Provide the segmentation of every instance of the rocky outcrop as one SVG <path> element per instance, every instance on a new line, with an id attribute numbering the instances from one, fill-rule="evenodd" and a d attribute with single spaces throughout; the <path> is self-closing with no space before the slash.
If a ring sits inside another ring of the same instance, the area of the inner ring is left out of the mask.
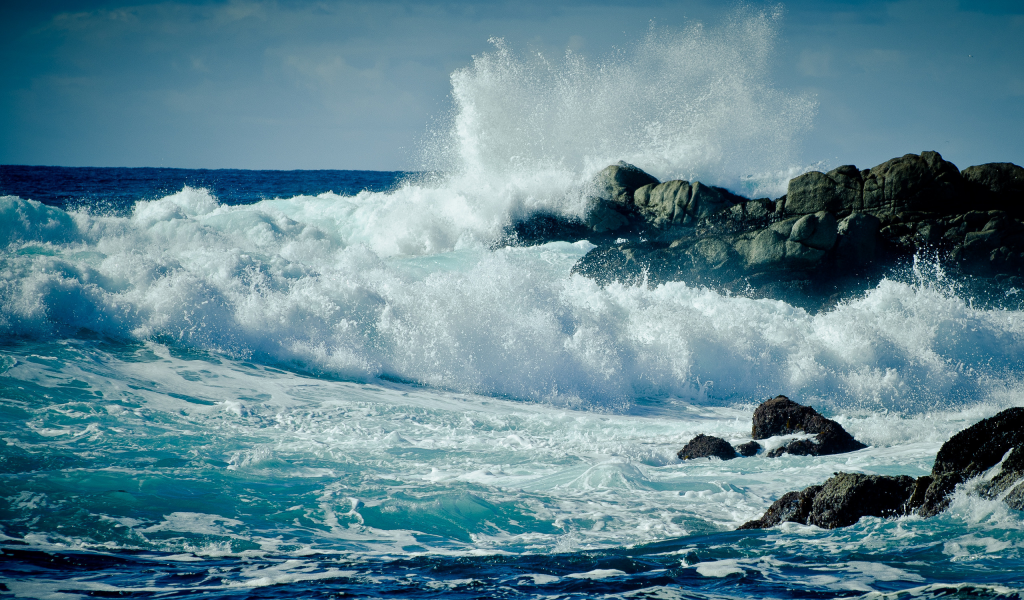
<path id="1" fill-rule="evenodd" d="M 950 494 L 956 486 L 983 473 L 1002 461 L 1008 452 L 1014 450 L 1004 463 L 1004 467 L 993 481 L 999 483 L 982 486 L 982 490 L 992 495 L 1009 488 L 1012 483 L 1021 479 L 1014 474 L 1021 469 L 1018 463 L 1023 457 L 1013 457 L 1016 453 L 1024 454 L 1024 407 L 1008 409 L 990 418 L 984 420 L 956 434 L 942 445 L 936 457 L 931 474 L 931 481 L 925 493 L 925 498 L 918 512 L 923 516 L 930 516 L 940 513 L 948 506 Z"/>
<path id="2" fill-rule="evenodd" d="M 699 458 L 708 458 L 715 457 L 725 460 L 736 458 L 738 455 L 735 449 L 724 439 L 703 434 L 699 434 L 688 442 L 677 454 L 677 457 L 682 460 L 687 460 Z"/>
<path id="3" fill-rule="evenodd" d="M 634 196 L 634 204 L 639 212 L 652 227 L 660 229 L 690 225 L 699 219 L 711 217 L 744 202 L 744 199 L 722 188 L 701 184 L 698 180 L 692 183 L 682 180 L 676 180 L 663 183 L 650 183 L 636 190 Z"/>
<path id="4" fill-rule="evenodd" d="M 857 441 L 836 422 L 824 417 L 811 407 L 801 405 L 781 395 L 760 405 L 753 414 L 752 436 L 755 440 L 799 433 L 817 434 L 814 440 L 797 440 L 768 453 L 767 457 L 776 457 L 786 453 L 798 455 L 828 455 L 855 451 L 867 447 L 862 443 Z"/>
<path id="5" fill-rule="evenodd" d="M 828 173 L 810 172 L 790 180 L 783 210 L 787 214 L 807 214 L 824 211 L 844 216 L 860 211 L 894 214 L 909 211 L 918 211 L 948 213 L 956 209 L 952 204 L 964 191 L 963 177 L 955 165 L 946 161 L 936 152 L 923 152 L 919 155 L 909 154 L 885 162 L 869 170 L 859 171 L 853 165 L 844 165 Z"/>
<path id="6" fill-rule="evenodd" d="M 659 184 L 657 179 L 633 165 L 620 161 L 618 164 L 608 166 L 596 175 L 591 185 L 591 196 L 583 222 L 591 231 L 599 233 L 616 231 L 631 225 L 635 191 L 643 186 Z"/>
<path id="7" fill-rule="evenodd" d="M 910 496 L 916 483 L 913 478 L 906 476 L 886 476 L 849 473 L 838 473 L 819 486 L 811 486 L 800 492 L 788 492 L 770 507 L 763 517 L 743 524 L 738 529 L 758 529 L 772 527 L 784 522 L 793 522 L 830 529 L 852 525 L 865 516 L 888 518 L 906 514 L 907 500 Z"/>
<path id="8" fill-rule="evenodd" d="M 588 239 L 598 246 L 574 265 L 572 272 L 606 282 L 661 284 L 672 280 L 707 286 L 733 294 L 780 299 L 811 310 L 827 307 L 844 297 L 873 287 L 888 271 L 924 249 L 948 258 L 947 275 L 963 274 L 975 299 L 999 298 L 1009 286 L 1024 287 L 1024 168 L 1010 163 L 992 163 L 959 170 L 934 151 L 897 157 L 864 171 L 848 164 L 826 172 L 808 172 L 789 181 L 787 194 L 777 199 L 746 199 L 721 188 L 683 180 L 660 182 L 634 165 L 620 162 L 601 171 L 590 184 L 590 200 L 584 218 L 576 222 L 552 215 L 538 216 L 510 226 L 504 244 L 527 244 L 555 240 Z"/>
<path id="9" fill-rule="evenodd" d="M 784 522 L 794 522 L 826 528 L 842 527 L 854 524 L 863 516 L 892 517 L 915 513 L 927 517 L 941 513 L 948 506 L 951 495 L 958 486 L 973 481 L 969 491 L 990 498 L 1002 498 L 1007 505 L 1017 510 L 1024 510 L 1024 408 L 1011 408 L 955 434 L 939 449 L 931 474 L 914 479 L 908 476 L 891 476 L 838 473 L 823 484 L 788 493 L 772 504 L 762 517 L 743 524 L 739 529 L 755 529 L 772 527 Z M 773 412 L 771 418 L 762 420 L 762 431 L 779 431 L 795 420 L 814 421 L 814 417 L 803 411 L 794 411 L 788 421 L 781 412 Z M 989 471 L 998 465 L 998 471 L 993 474 Z"/>

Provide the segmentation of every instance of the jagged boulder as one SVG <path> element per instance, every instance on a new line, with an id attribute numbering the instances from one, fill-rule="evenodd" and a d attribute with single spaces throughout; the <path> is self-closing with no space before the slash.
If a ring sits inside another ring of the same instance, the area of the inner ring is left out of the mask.
<path id="1" fill-rule="evenodd" d="M 908 476 L 889 476 L 848 473 L 839 473 L 826 481 L 814 498 L 808 523 L 822 528 L 831 529 L 853 525 L 863 516 L 893 517 L 905 514 L 905 506 L 916 480 Z"/>
<path id="2" fill-rule="evenodd" d="M 1006 211 L 1015 216 L 1024 216 L 1024 167 L 1011 163 L 988 163 L 982 165 L 972 166 L 965 169 L 961 173 L 965 182 L 986 208 Z"/>
<path id="3" fill-rule="evenodd" d="M 863 179 L 860 171 L 854 165 L 845 165 L 826 173 L 811 171 L 789 181 L 785 204 L 785 212 L 789 214 L 803 215 L 826 211 L 843 216 L 862 209 Z"/>
<path id="4" fill-rule="evenodd" d="M 925 499 L 918 512 L 923 516 L 931 516 L 942 512 L 949 505 L 949 495 L 957 485 L 984 472 L 999 463 L 1009 450 L 1024 446 L 1024 407 L 1007 409 L 956 434 L 943 444 L 936 456 L 931 475 L 932 481 L 925 493 Z M 1004 489 L 1019 478 L 1011 476 L 1017 462 L 1010 462 Z"/>
<path id="5" fill-rule="evenodd" d="M 633 211 L 634 192 L 642 186 L 659 183 L 657 179 L 633 165 L 621 161 L 604 169 L 592 179 L 590 187 L 591 196 L 583 220 L 585 225 L 593 232 L 602 233 L 617 231 L 629 225 L 631 221 L 630 216 Z"/>
<path id="6" fill-rule="evenodd" d="M 1024 406 L 1005 410 L 955 434 L 939 449 L 931 474 L 914 479 L 908 476 L 891 476 L 839 473 L 822 484 L 785 494 L 774 503 L 762 517 L 743 524 L 739 529 L 769 528 L 787 521 L 832 528 L 851 525 L 864 516 L 891 517 L 915 513 L 928 518 L 945 510 L 956 487 L 1000 464 L 998 472 L 974 483 L 971 491 L 990 498 L 1002 496 L 1005 503 L 1013 509 L 1024 511 Z M 790 406 L 781 395 L 773 400 L 773 410 L 765 412 L 755 423 L 755 430 L 776 435 L 794 428 L 794 424 L 815 424 L 821 416 Z"/>
<path id="7" fill-rule="evenodd" d="M 906 514 L 908 501 L 915 489 L 916 480 L 907 476 L 889 476 L 848 473 L 838 473 L 819 486 L 811 486 L 800 492 L 789 492 L 776 501 L 760 519 L 753 520 L 741 525 L 739 529 L 758 529 L 772 527 L 783 522 L 795 522 L 830 529 L 852 525 L 865 516 L 888 518 Z"/>
<path id="8" fill-rule="evenodd" d="M 724 439 L 703 434 L 699 434 L 688 442 L 677 454 L 677 457 L 682 460 L 689 460 L 699 458 L 707 458 L 716 457 L 726 461 L 738 457 L 736 450 Z"/>
<path id="9" fill-rule="evenodd" d="M 817 434 L 815 440 L 797 440 L 768 453 L 768 457 L 776 457 L 786 453 L 801 455 L 827 455 L 855 451 L 867 446 L 856 440 L 836 422 L 824 417 L 811 407 L 801 405 L 781 395 L 760 405 L 754 412 L 752 427 L 752 436 L 755 440 L 768 438 L 774 436 L 802 433 Z"/>
<path id="10" fill-rule="evenodd" d="M 865 211 L 895 213 L 910 211 L 936 212 L 946 214 L 954 210 L 957 197 L 964 189 L 963 178 L 955 165 L 943 159 L 938 152 L 926 151 L 919 155 L 907 154 L 902 157 L 892 159 L 863 172 L 863 207 Z"/>
<path id="11" fill-rule="evenodd" d="M 723 188 L 705 185 L 698 181 L 692 183 L 682 180 L 674 180 L 659 184 L 655 183 L 646 185 L 636 190 L 633 201 L 637 209 L 650 225 L 661 229 L 692 224 L 697 219 L 706 218 L 745 202 L 745 199 L 735 195 Z"/>

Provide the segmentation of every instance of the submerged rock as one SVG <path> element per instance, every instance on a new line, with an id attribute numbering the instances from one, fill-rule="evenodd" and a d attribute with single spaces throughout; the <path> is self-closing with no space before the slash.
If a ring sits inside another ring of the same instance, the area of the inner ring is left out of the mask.
<path id="1" fill-rule="evenodd" d="M 699 458 L 707 458 L 716 457 L 726 461 L 738 457 L 736 450 L 724 439 L 703 434 L 699 434 L 692 439 L 677 453 L 677 457 L 682 460 L 687 460 Z"/>
<path id="2" fill-rule="evenodd" d="M 805 440 L 796 440 L 783 447 L 768 452 L 768 457 L 776 457 L 786 453 L 801 455 L 827 455 L 855 451 L 867 446 L 856 440 L 836 422 L 824 417 L 811 407 L 800 405 L 781 395 L 760 405 L 753 414 L 752 437 L 756 440 L 775 436 L 799 433 L 817 434 L 815 441 Z"/>
<path id="3" fill-rule="evenodd" d="M 750 441 L 735 447 L 738 454 L 745 457 L 755 456 L 763 447 L 755 441 Z"/>

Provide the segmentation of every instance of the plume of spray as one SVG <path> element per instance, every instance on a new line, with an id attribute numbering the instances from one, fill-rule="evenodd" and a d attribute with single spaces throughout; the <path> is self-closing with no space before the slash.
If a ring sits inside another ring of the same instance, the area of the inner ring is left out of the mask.
<path id="1" fill-rule="evenodd" d="M 538 52 L 517 52 L 502 39 L 492 38 L 493 50 L 474 56 L 472 64 L 451 74 L 453 107 L 432 129 L 423 148 L 424 168 L 446 174 L 445 185 L 456 189 L 482 191 L 498 214 L 515 217 L 541 210 L 578 215 L 583 210 L 585 181 L 604 166 L 622 160 L 635 164 L 662 180 L 679 178 L 720 185 L 747 196 L 782 194 L 790 177 L 807 170 L 796 163 L 800 136 L 810 127 L 817 106 L 812 99 L 776 89 L 770 80 L 770 63 L 782 14 L 781 6 L 763 12 L 740 8 L 714 28 L 695 22 L 678 31 L 651 25 L 643 40 L 592 62 L 571 51 L 555 62 Z"/>

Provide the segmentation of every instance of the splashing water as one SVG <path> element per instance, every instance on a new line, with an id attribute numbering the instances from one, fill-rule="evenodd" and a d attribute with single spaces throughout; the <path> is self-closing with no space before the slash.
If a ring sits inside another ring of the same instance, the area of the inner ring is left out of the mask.
<path id="1" fill-rule="evenodd" d="M 770 62 L 782 9 L 762 12 L 738 11 L 716 29 L 695 23 L 680 31 L 651 27 L 644 40 L 593 62 L 569 51 L 561 60 L 552 60 L 538 52 L 517 52 L 502 39 L 491 39 L 495 50 L 475 56 L 471 65 L 452 74 L 453 109 L 435 128 L 424 145 L 424 169 L 447 173 L 442 186 L 456 195 L 475 198 L 469 206 L 451 205 L 452 216 L 468 208 L 478 224 L 493 224 L 541 210 L 578 216 L 583 209 L 586 181 L 598 170 L 621 159 L 633 163 L 663 180 L 681 178 L 724 186 L 751 197 L 782 194 L 789 179 L 807 169 L 797 164 L 796 152 L 800 136 L 810 127 L 816 106 L 814 100 L 777 90 L 769 81 Z"/>

